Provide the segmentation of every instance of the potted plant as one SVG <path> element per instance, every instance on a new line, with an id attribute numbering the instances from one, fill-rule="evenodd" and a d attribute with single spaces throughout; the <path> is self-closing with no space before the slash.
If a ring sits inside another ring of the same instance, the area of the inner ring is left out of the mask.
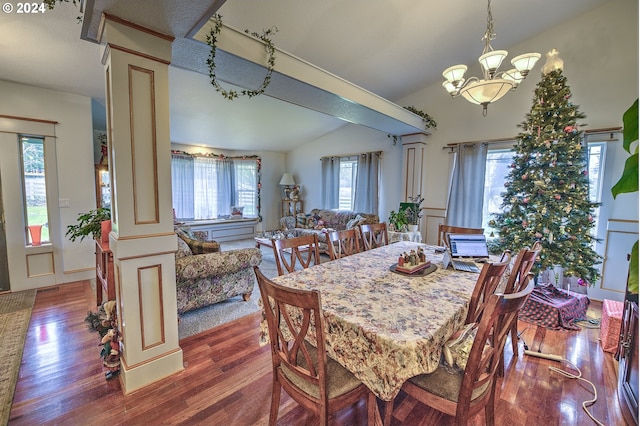
<path id="1" fill-rule="evenodd" d="M 65 235 L 68 236 L 71 241 L 75 241 L 79 237 L 81 242 L 85 237 L 90 236 L 95 239 L 100 239 L 102 231 L 102 221 L 110 221 L 111 217 L 111 213 L 110 209 L 101 207 L 79 215 L 77 224 L 67 226 L 67 231 Z"/>
<path id="2" fill-rule="evenodd" d="M 388 221 L 395 231 L 404 231 L 407 229 L 408 221 L 406 214 L 404 210 L 400 210 L 396 212 L 392 210 L 389 215 Z"/>
<path id="3" fill-rule="evenodd" d="M 623 148 L 630 154 L 626 161 L 622 175 L 618 181 L 611 189 L 614 199 L 619 195 L 623 193 L 631 193 L 638 192 L 638 144 L 632 149 L 632 144 L 638 140 L 638 98 L 634 103 L 623 115 Z M 629 272 L 627 284 L 629 294 L 635 295 L 636 301 L 639 290 L 638 277 L 639 273 L 638 250 L 638 241 L 636 241 L 631 249 L 631 253 L 629 267 Z"/>
<path id="4" fill-rule="evenodd" d="M 422 216 L 421 207 L 420 207 L 424 199 L 419 193 L 416 197 L 409 197 L 410 203 L 400 203 L 404 206 L 406 206 L 405 211 L 409 226 L 409 231 L 413 232 L 417 232 L 420 220 Z"/>

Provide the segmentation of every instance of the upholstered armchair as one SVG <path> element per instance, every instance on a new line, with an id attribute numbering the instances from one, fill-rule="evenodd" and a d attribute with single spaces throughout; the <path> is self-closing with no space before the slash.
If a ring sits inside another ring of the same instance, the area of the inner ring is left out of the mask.
<path id="1" fill-rule="evenodd" d="M 221 251 L 220 244 L 214 241 L 200 241 L 186 230 L 176 228 L 178 247 L 176 254 L 176 285 L 178 314 L 180 314 L 226 300 L 232 297 L 242 295 L 245 301 L 249 300 L 255 284 L 254 266 L 259 266 L 262 259 L 261 251 L 255 248 Z"/>

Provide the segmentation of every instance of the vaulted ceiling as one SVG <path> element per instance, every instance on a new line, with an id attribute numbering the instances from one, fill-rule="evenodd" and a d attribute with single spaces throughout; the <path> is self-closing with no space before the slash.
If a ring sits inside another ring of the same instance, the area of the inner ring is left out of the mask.
<path id="1" fill-rule="evenodd" d="M 258 33 L 264 29 L 277 27 L 278 31 L 271 39 L 278 48 L 385 99 L 396 101 L 431 84 L 440 84 L 442 70 L 453 64 L 464 63 L 475 69 L 482 48 L 481 37 L 486 27 L 486 3 L 482 1 L 458 0 L 439 1 L 389 0 L 190 0 L 87 0 L 83 5 L 84 21 L 75 23 L 81 11 L 71 3 L 57 4 L 54 10 L 33 14 L 3 13 L 0 17 L 0 79 L 88 96 L 94 99 L 98 113 L 96 127 L 104 126 L 100 105 L 104 106 L 104 81 L 100 46 L 87 40 L 95 40 L 100 13 L 105 12 L 175 37 L 172 65 L 170 69 L 171 141 L 237 149 L 286 151 L 344 125 L 345 121 L 307 107 L 267 96 L 231 101 L 226 100 L 211 87 L 205 74 L 208 46 L 190 38 L 214 12 L 222 15 L 225 25 Z M 505 49 L 606 2 L 606 0 L 499 0 L 491 3 L 497 37 L 492 44 L 495 49 Z M 234 82 L 233 76 L 227 76 L 228 82 Z"/>

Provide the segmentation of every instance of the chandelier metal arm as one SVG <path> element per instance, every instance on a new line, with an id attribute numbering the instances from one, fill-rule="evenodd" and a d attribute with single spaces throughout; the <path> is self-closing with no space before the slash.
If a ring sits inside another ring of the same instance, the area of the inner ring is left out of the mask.
<path id="1" fill-rule="evenodd" d="M 486 115 L 487 105 L 500 99 L 510 90 L 515 90 L 524 79 L 540 57 L 539 53 L 529 53 L 515 57 L 511 62 L 515 68 L 498 74 L 498 69 L 508 54 L 506 50 L 493 50 L 490 42 L 496 38 L 494 27 L 494 22 L 491 10 L 491 0 L 487 0 L 487 27 L 482 39 L 484 46 L 482 54 L 479 58 L 482 70 L 483 78 L 472 77 L 465 79 L 464 75 L 467 69 L 467 65 L 456 65 L 446 69 L 443 74 L 446 80 L 442 86 L 454 97 L 462 96 L 469 101 L 483 106 L 483 115 Z"/>

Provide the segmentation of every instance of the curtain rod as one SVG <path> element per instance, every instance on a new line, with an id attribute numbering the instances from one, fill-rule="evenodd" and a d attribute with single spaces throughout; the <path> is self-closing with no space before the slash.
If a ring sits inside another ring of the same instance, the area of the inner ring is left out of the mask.
<path id="1" fill-rule="evenodd" d="M 255 155 L 249 155 L 229 156 L 221 154 L 209 153 L 189 153 L 184 151 L 178 150 L 171 150 L 171 155 L 177 156 L 190 157 L 197 157 L 227 160 L 231 159 L 236 160 L 238 159 L 243 160 L 259 160 L 261 156 Z"/>
<path id="2" fill-rule="evenodd" d="M 494 144 L 498 143 L 514 141 L 518 138 L 516 136 L 511 138 L 502 138 L 470 141 L 449 143 L 445 146 L 442 147 L 442 149 L 453 149 L 460 145 L 470 145 L 480 143 Z M 584 133 L 589 135 L 596 134 L 616 133 L 621 131 L 623 127 L 612 127 L 608 128 L 591 129 L 585 130 L 584 129 Z"/>
<path id="3" fill-rule="evenodd" d="M 320 160 L 327 158 L 342 158 L 347 157 L 358 156 L 368 154 L 377 154 L 382 155 L 383 151 L 373 151 L 369 152 L 355 153 L 345 154 L 331 155 L 320 157 Z"/>

